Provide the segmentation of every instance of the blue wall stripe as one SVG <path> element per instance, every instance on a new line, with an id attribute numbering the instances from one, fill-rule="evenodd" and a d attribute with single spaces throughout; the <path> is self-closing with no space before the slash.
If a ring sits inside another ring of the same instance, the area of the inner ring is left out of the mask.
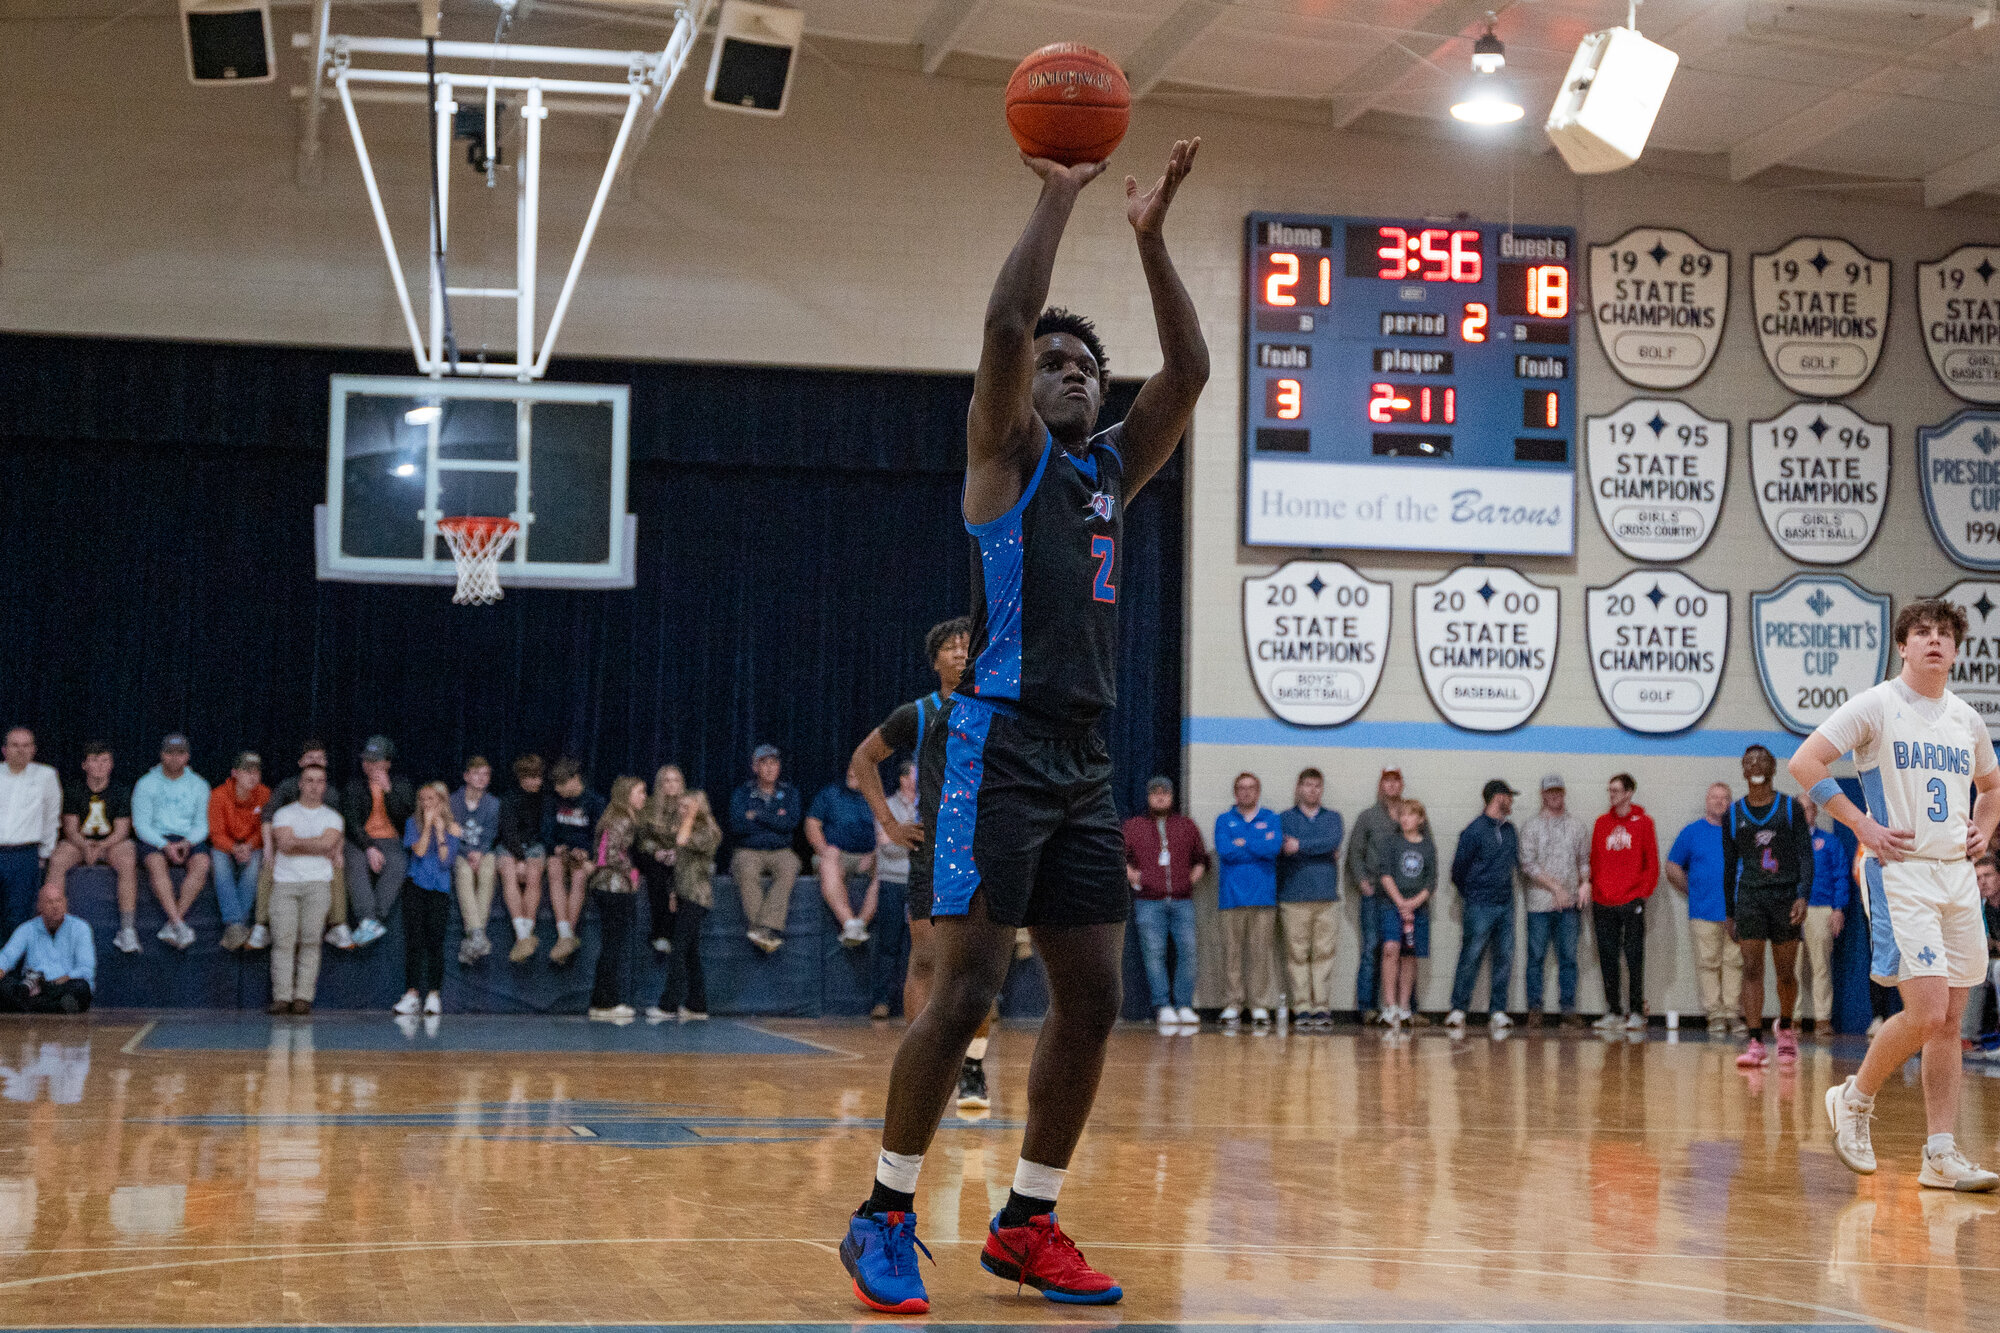
<path id="1" fill-rule="evenodd" d="M 1701 729 L 1673 736 L 1649 737 L 1612 727 L 1532 725 L 1507 733 L 1472 733 L 1442 722 L 1392 721 L 1357 721 L 1330 728 L 1302 727 L 1271 718 L 1190 717 L 1183 722 L 1183 742 L 1188 745 L 1260 745 L 1333 749 L 1371 749 L 1412 751 L 1472 751 L 1736 758 L 1751 744 L 1764 744 L 1782 759 L 1790 755 L 1802 738 L 1785 731 Z"/>

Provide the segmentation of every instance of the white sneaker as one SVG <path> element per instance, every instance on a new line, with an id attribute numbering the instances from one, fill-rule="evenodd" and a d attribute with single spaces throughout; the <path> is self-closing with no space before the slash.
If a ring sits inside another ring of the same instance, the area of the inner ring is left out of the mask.
<path id="1" fill-rule="evenodd" d="M 115 948 L 124 953 L 131 954 L 140 952 L 141 947 L 134 927 L 127 926 L 120 929 L 114 937 L 113 943 Z"/>
<path id="2" fill-rule="evenodd" d="M 611 1021 L 617 1016 L 614 1007 L 594 1007 L 587 1008 L 587 1018 L 592 1021 Z"/>
<path id="3" fill-rule="evenodd" d="M 662 937 L 651 940 L 652 947 L 655 952 L 663 956 L 671 953 L 671 943 L 669 939 Z"/>
<path id="4" fill-rule="evenodd" d="M 420 1008 L 420 1000 L 416 991 L 410 990 L 403 995 L 392 1007 L 392 1013 L 402 1016 L 408 1016 L 417 1014 Z"/>
<path id="5" fill-rule="evenodd" d="M 1268 1026 L 1271 1021 L 1271 1015 L 1268 1010 L 1261 1008 L 1253 1008 L 1251 1012 L 1251 1018 L 1253 1025 Z"/>
<path id="6" fill-rule="evenodd" d="M 612 1008 L 614 1013 L 618 1018 L 629 1020 L 637 1017 L 637 1011 L 633 1006 L 621 1002 Z"/>
<path id="7" fill-rule="evenodd" d="M 1969 1162 L 1955 1145 L 1943 1152 L 1934 1154 L 1926 1151 L 1918 1182 L 1923 1187 L 1969 1193 L 1989 1192 L 2000 1186 L 2000 1176 Z"/>
<path id="8" fill-rule="evenodd" d="M 648 1007 L 644 1015 L 650 1023 L 657 1023 L 674 1019 L 677 1015 L 662 1008 L 656 1004 Z"/>
<path id="9" fill-rule="evenodd" d="M 361 947 L 371 944 L 387 934 L 386 928 L 378 921 L 372 918 L 366 918 L 360 922 L 353 935 L 354 947 Z"/>
<path id="10" fill-rule="evenodd" d="M 1827 1090 L 1824 1101 L 1833 1132 L 1833 1147 L 1840 1160 L 1857 1174 L 1873 1174 L 1878 1167 L 1871 1140 L 1870 1120 L 1873 1116 L 1872 1105 L 1867 1109 L 1857 1108 L 1850 1103 L 1846 1095 L 1855 1081 L 1851 1077 Z"/>
<path id="11" fill-rule="evenodd" d="M 1592 1023 L 1593 1028 L 1602 1031 L 1608 1031 L 1622 1029 L 1624 1025 L 1624 1017 L 1616 1013 L 1606 1013 Z"/>
<path id="12" fill-rule="evenodd" d="M 1447 1027 L 1461 1030 L 1466 1026 L 1467 1017 L 1464 1011 L 1454 1008 L 1447 1016 L 1445 1023 Z"/>
<path id="13" fill-rule="evenodd" d="M 1489 1021 L 1489 1027 L 1494 1030 L 1504 1030 L 1513 1026 L 1513 1020 L 1505 1011 L 1495 1011 L 1490 1014 Z"/>
<path id="14" fill-rule="evenodd" d="M 1627 1030 L 1641 1030 L 1646 1028 L 1648 1024 L 1646 1016 L 1638 1011 L 1626 1016 L 1624 1025 Z"/>
<path id="15" fill-rule="evenodd" d="M 245 948 L 253 951 L 262 950 L 270 946 L 270 934 L 267 926 L 263 924 L 258 924 L 253 927 Z"/>
<path id="16" fill-rule="evenodd" d="M 1188 1025 L 1199 1025 L 1201 1021 L 1200 1017 L 1196 1010 L 1189 1006 L 1181 1006 L 1177 1011 L 1177 1018 L 1180 1023 Z"/>
<path id="17" fill-rule="evenodd" d="M 423 1004 L 423 1013 L 428 1016 L 441 1015 L 441 997 L 438 991 L 431 991 L 425 998 Z"/>
<path id="18" fill-rule="evenodd" d="M 1156 1024 L 1163 1029 L 1171 1028 L 1179 1025 L 1180 1020 L 1176 1011 L 1172 1006 L 1160 1006 L 1156 1012 Z"/>
<path id="19" fill-rule="evenodd" d="M 475 930 L 473 936 L 475 952 L 475 959 L 483 959 L 492 953 L 492 945 L 484 927 Z"/>
<path id="20" fill-rule="evenodd" d="M 858 945 L 866 943 L 870 938 L 865 923 L 858 918 L 850 918 L 845 922 L 839 939 L 845 945 Z"/>
<path id="21" fill-rule="evenodd" d="M 686 1006 L 680 1006 L 677 1012 L 678 1018 L 683 1021 L 706 1021 L 709 1017 L 709 1012 L 693 1010 Z"/>
<path id="22" fill-rule="evenodd" d="M 1241 1011 L 1237 1006 L 1231 1005 L 1224 1008 L 1220 1016 L 1220 1022 L 1226 1026 L 1234 1026 L 1240 1021 Z"/>
<path id="23" fill-rule="evenodd" d="M 155 935 L 158 940 L 169 945 L 170 947 L 181 948 L 179 933 L 175 922 L 168 921 Z"/>
<path id="24" fill-rule="evenodd" d="M 329 946 L 343 950 L 351 950 L 356 946 L 350 929 L 344 921 L 333 926 L 326 932 L 325 941 Z"/>

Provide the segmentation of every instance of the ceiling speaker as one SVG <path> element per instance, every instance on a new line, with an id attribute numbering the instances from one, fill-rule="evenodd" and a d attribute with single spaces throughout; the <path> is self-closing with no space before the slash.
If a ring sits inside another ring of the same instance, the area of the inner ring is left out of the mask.
<path id="1" fill-rule="evenodd" d="M 274 61 L 268 0 L 179 0 L 190 78 L 196 84 L 268 82 L 274 78 Z"/>
<path id="2" fill-rule="evenodd" d="M 794 56 L 803 36 L 803 11 L 744 0 L 724 0 L 705 86 L 704 101 L 714 107 L 763 115 L 781 116 L 786 104 Z"/>
<path id="3" fill-rule="evenodd" d="M 1655 43 L 1631 28 L 1616 27 L 1587 35 L 1580 44 L 1546 123 L 1546 132 L 1570 168 L 1578 174 L 1597 174 L 1625 168 L 1639 159 L 1678 63 L 1678 54 Z"/>

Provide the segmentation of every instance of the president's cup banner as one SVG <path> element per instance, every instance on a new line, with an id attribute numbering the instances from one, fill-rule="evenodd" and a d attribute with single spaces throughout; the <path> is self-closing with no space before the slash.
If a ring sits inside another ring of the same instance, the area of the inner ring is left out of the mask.
<path id="1" fill-rule="evenodd" d="M 1917 441 L 1919 474 L 1926 513 L 1938 543 L 1957 564 L 1975 570 L 2000 570 L 2000 411 L 1968 409 L 1939 426 L 1919 428 Z"/>
<path id="2" fill-rule="evenodd" d="M 1890 596 L 1865 590 L 1839 574 L 1799 574 L 1772 591 L 1752 595 L 1751 632 L 1760 681 L 1773 712 L 1785 727 L 1801 735 L 1808 734 L 1843 704 L 1882 680 L 1889 660 Z"/>

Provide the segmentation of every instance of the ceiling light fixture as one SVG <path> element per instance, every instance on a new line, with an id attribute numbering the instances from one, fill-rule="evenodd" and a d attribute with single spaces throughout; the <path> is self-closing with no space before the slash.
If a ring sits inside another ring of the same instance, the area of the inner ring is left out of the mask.
<path id="1" fill-rule="evenodd" d="M 1459 100 L 1450 107 L 1453 117 L 1465 123 L 1491 126 L 1519 121 L 1524 116 L 1524 109 L 1505 82 L 1495 76 L 1505 66 L 1505 46 L 1495 33 L 1495 15 L 1489 14 L 1487 31 L 1474 43 L 1471 61 L 1474 74 Z"/>

